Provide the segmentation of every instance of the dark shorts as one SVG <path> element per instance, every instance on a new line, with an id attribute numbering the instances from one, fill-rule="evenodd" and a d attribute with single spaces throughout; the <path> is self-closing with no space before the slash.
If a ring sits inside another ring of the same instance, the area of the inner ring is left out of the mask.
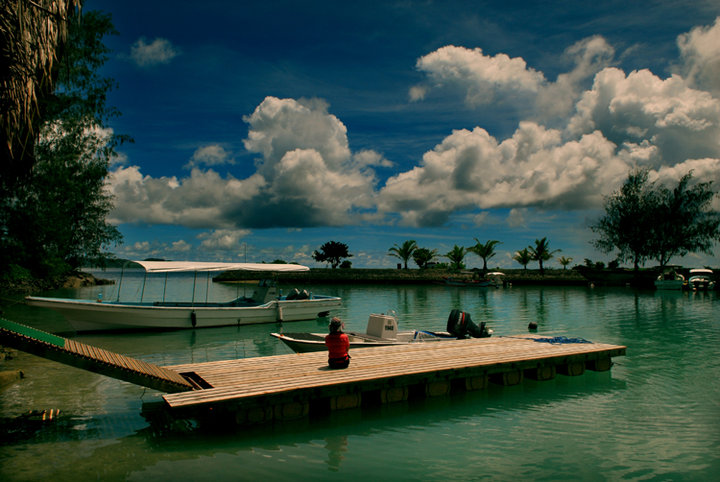
<path id="1" fill-rule="evenodd" d="M 349 367 L 350 356 L 338 358 L 329 358 L 328 364 L 331 369 L 343 369 Z"/>

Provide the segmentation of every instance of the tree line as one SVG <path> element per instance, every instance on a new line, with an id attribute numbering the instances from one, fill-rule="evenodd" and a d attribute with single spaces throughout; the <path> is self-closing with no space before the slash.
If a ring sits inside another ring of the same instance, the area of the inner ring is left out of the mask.
<path id="1" fill-rule="evenodd" d="M 630 172 L 622 187 L 604 199 L 605 213 L 589 227 L 598 236 L 591 244 L 604 253 L 615 253 L 615 259 L 608 264 L 616 266 L 623 262 L 631 262 L 636 271 L 649 260 L 656 260 L 661 268 L 666 266 L 674 256 L 686 256 L 689 252 L 702 252 L 712 255 L 714 244 L 720 241 L 720 213 L 712 208 L 712 201 L 718 194 L 713 190 L 712 181 L 692 183 L 692 170 L 684 175 L 673 188 L 649 180 L 649 169 L 639 169 Z M 425 269 L 438 257 L 448 258 L 450 269 L 465 269 L 465 256 L 471 252 L 483 260 L 482 273 L 487 272 L 487 261 L 495 256 L 499 240 L 490 240 L 483 242 L 474 237 L 476 244 L 466 247 L 455 245 L 446 254 L 439 254 L 438 250 L 419 246 L 415 240 L 407 240 L 400 244 L 395 244 L 388 250 L 388 254 L 402 261 L 404 269 L 408 269 L 408 263 L 411 258 L 420 269 Z M 535 244 L 515 252 L 512 258 L 526 269 L 529 262 L 538 261 L 540 273 L 544 274 L 544 263 L 550 260 L 560 249 L 550 249 L 547 237 L 535 240 Z M 350 267 L 350 262 L 344 259 L 351 256 L 347 245 L 332 240 L 313 253 L 313 258 L 319 262 L 327 262 L 334 268 L 341 266 Z M 557 259 L 564 269 L 573 261 L 572 257 L 561 256 Z"/>
<path id="2" fill-rule="evenodd" d="M 465 247 L 456 245 L 448 252 L 444 254 L 439 254 L 437 249 L 431 249 L 419 246 L 415 240 L 407 240 L 400 244 L 394 244 L 388 251 L 388 255 L 400 259 L 404 265 L 404 269 L 408 269 L 408 263 L 411 258 L 420 269 L 426 269 L 438 258 L 443 257 L 449 259 L 449 269 L 462 269 L 466 267 L 464 260 L 467 255 L 472 253 L 480 257 L 483 261 L 482 273 L 487 272 L 487 261 L 496 255 L 495 247 L 502 242 L 495 240 L 489 240 L 484 243 L 474 237 L 476 242 L 474 246 Z M 352 257 L 347 244 L 335 241 L 328 241 L 312 254 L 313 259 L 319 262 L 327 263 L 333 268 L 351 268 L 351 263 L 347 258 Z M 544 274 L 544 267 L 543 263 L 551 259 L 560 249 L 551 250 L 547 237 L 535 240 L 535 246 L 529 246 L 515 253 L 514 259 L 526 268 L 531 261 L 538 261 L 540 271 Z M 561 257 L 560 262 L 565 267 L 572 262 L 572 258 Z"/>

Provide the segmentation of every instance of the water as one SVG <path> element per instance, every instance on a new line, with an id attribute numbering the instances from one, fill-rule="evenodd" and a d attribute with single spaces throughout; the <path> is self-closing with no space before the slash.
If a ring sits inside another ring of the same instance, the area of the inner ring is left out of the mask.
<path id="1" fill-rule="evenodd" d="M 484 290 L 438 286 L 367 286 L 327 285 L 312 287 L 313 292 L 343 296 L 344 306 L 339 312 L 349 330 L 364 330 L 369 313 L 396 310 L 401 329 L 443 329 L 451 308 L 459 308 L 471 313 L 474 321 L 487 321 L 497 336 L 526 333 L 529 321 L 538 321 L 540 334 L 573 336 L 627 346 L 627 356 L 616 358 L 611 372 L 588 372 L 578 377 L 560 376 L 545 382 L 526 380 L 517 387 L 491 386 L 486 390 L 361 410 L 334 412 L 326 419 L 218 433 L 196 430 L 159 432 L 140 415 L 144 402 L 158 401 L 160 393 L 21 353 L 1 369 L 22 368 L 27 378 L 0 392 L 1 415 L 8 418 L 34 409 L 61 409 L 58 422 L 10 434 L 0 434 L 0 479 L 5 480 L 218 480 L 356 480 L 360 479 L 435 480 L 718 480 L 720 473 L 720 319 L 717 315 L 718 293 L 651 292 L 626 289 L 562 287 L 518 287 Z M 314 321 L 293 323 L 146 334 L 73 336 L 80 341 L 162 365 L 291 353 L 268 333 L 284 328 L 289 331 L 325 330 Z M 5 317 L 50 331 L 67 331 L 69 326 L 51 312 L 4 300 L 2 307 Z M 195 297 L 227 300 L 243 290 L 243 286 L 213 285 L 198 277 Z M 117 285 L 56 292 L 62 296 L 116 298 Z M 131 299 L 142 291 L 140 277 L 124 279 L 120 298 Z M 178 290 L 193 290 L 191 275 L 165 296 L 180 296 Z M 146 287 L 145 294 L 162 295 L 162 289 Z"/>

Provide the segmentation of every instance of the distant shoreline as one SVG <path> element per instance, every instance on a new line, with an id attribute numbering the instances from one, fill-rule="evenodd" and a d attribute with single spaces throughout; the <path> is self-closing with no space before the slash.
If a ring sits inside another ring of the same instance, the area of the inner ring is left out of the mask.
<path id="1" fill-rule="evenodd" d="M 457 271 L 438 269 L 374 269 L 352 268 L 347 269 L 311 268 L 309 272 L 291 273 L 279 273 L 272 275 L 282 282 L 327 283 L 362 284 L 444 284 L 446 277 L 468 280 L 473 279 L 473 274 L 470 270 Z M 540 275 L 539 270 L 511 270 L 500 270 L 505 275 L 497 277 L 501 281 L 517 285 L 552 285 L 583 286 L 589 284 L 588 280 L 575 270 L 551 269 L 546 269 L 544 275 Z M 232 271 L 217 276 L 212 279 L 217 282 L 230 282 L 257 279 L 260 274 L 256 272 Z M 481 276 L 479 270 L 476 279 Z M 489 272 L 496 271 L 489 268 Z"/>

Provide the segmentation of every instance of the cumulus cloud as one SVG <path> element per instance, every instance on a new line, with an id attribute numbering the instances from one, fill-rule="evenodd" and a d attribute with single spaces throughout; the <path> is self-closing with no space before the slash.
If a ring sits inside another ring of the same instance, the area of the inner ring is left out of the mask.
<path id="1" fill-rule="evenodd" d="M 647 70 L 625 72 L 612 66 L 615 51 L 601 36 L 587 38 L 569 47 L 565 54 L 574 67 L 551 82 L 520 59 L 501 55 L 487 56 L 480 50 L 452 46 L 444 47 L 419 59 L 417 67 L 427 75 L 428 83 L 411 92 L 411 99 L 422 100 L 435 88 L 451 86 L 464 92 L 467 104 L 477 106 L 509 92 L 524 94 L 517 102 L 532 101 L 537 109 L 534 119 L 521 121 L 512 136 L 503 140 L 496 139 L 481 127 L 454 131 L 424 156 L 416 167 L 391 177 L 378 194 L 379 213 L 399 213 L 403 224 L 421 226 L 442 225 L 455 214 L 501 207 L 512 207 L 508 220 L 509 226 L 522 226 L 527 218 L 526 208 L 577 209 L 596 208 L 602 205 L 602 196 L 619 186 L 632 168 L 647 167 L 655 177 L 677 180 L 691 169 L 703 179 L 718 179 L 720 173 L 720 100 L 703 88 L 720 77 L 713 74 L 720 49 L 718 20 L 712 27 L 699 27 L 678 39 L 688 78 L 676 74 L 664 79 Z M 552 119 L 556 129 L 543 123 Z"/>
<path id="2" fill-rule="evenodd" d="M 692 86 L 712 92 L 716 96 L 720 95 L 720 17 L 718 17 L 712 26 L 701 26 L 694 28 L 688 33 L 679 36 L 677 42 L 683 62 L 679 72 L 686 77 Z"/>
<path id="3" fill-rule="evenodd" d="M 490 102 L 501 92 L 536 92 L 545 81 L 543 74 L 528 67 L 523 58 L 513 58 L 501 53 L 494 56 L 485 55 L 480 48 L 471 49 L 449 45 L 441 48 L 420 58 L 416 65 L 417 69 L 426 74 L 431 86 L 414 86 L 410 92 L 411 99 L 416 100 L 424 98 L 429 88 L 436 88 L 450 85 L 456 86 L 465 91 L 467 102 L 472 105 L 478 105 Z"/>
<path id="4" fill-rule="evenodd" d="M 212 170 L 193 169 L 189 177 L 181 179 L 174 177 L 163 177 L 155 178 L 142 174 L 138 166 L 120 167 L 111 172 L 106 183 L 106 187 L 115 200 L 115 207 L 111 214 L 111 223 L 175 224 L 196 228 L 208 228 L 229 227 L 233 224 L 223 214 L 239 203 L 246 203 L 259 193 L 265 182 L 261 176 L 254 175 L 244 180 L 239 180 L 232 177 L 224 178 Z"/>
<path id="5" fill-rule="evenodd" d="M 235 162 L 229 153 L 220 145 L 208 145 L 199 148 L 194 152 L 189 163 L 184 167 L 189 168 L 201 165 L 210 166 L 214 166 L 228 164 L 234 164 Z"/>
<path id="6" fill-rule="evenodd" d="M 140 38 L 132 45 L 130 57 L 138 66 L 144 67 L 148 67 L 160 64 L 167 64 L 180 53 L 178 49 L 173 46 L 169 40 L 161 38 L 157 38 L 148 44 L 146 38 Z"/>
<path id="7" fill-rule="evenodd" d="M 112 172 L 108 180 L 108 189 L 117 201 L 112 216 L 114 222 L 134 222 L 180 224 L 190 227 L 222 229 L 343 225 L 353 223 L 356 211 L 370 209 L 377 179 L 372 167 L 391 165 L 383 156 L 371 150 L 365 150 L 352 154 L 348 146 L 347 130 L 340 120 L 328 112 L 327 104 L 319 100 L 297 100 L 268 97 L 244 120 L 250 125 L 245 147 L 261 156 L 256 160 L 257 172 L 246 179 L 224 178 L 214 171 L 197 167 L 201 162 L 206 165 L 227 160 L 229 156 L 220 146 L 207 146 L 195 152 L 191 175 L 185 178 L 167 177 L 155 178 L 143 175 L 137 166 L 123 167 Z"/>
<path id="8" fill-rule="evenodd" d="M 201 239 L 203 246 L 215 249 L 236 244 L 245 228 L 340 226 L 371 220 L 380 222 L 398 218 L 403 225 L 440 226 L 459 214 L 468 214 L 477 226 L 489 221 L 484 213 L 493 208 L 510 208 L 506 223 L 511 227 L 521 227 L 532 218 L 531 208 L 576 210 L 601 207 L 603 196 L 617 189 L 633 167 L 647 167 L 657 179 L 678 179 L 692 168 L 696 178 L 720 180 L 720 99 L 701 87 L 711 81 L 715 46 L 710 41 L 719 29 L 716 25 L 695 29 L 678 39 L 687 74 L 662 78 L 646 69 L 626 73 L 613 65 L 614 49 L 601 37 L 590 37 L 568 47 L 565 54 L 573 67 L 552 81 L 517 57 L 485 55 L 481 49 L 446 46 L 419 59 L 416 67 L 427 75 L 427 82 L 410 90 L 410 99 L 420 101 L 442 86 L 461 88 L 468 103 L 476 106 L 497 98 L 529 100 L 539 111 L 529 119 L 521 120 L 511 136 L 498 140 L 481 126 L 452 131 L 412 168 L 394 175 L 379 188 L 375 168 L 392 168 L 392 162 L 373 150 L 350 152 L 347 128 L 323 100 L 267 97 L 244 120 L 249 125 L 244 147 L 256 155 L 256 173 L 245 179 L 219 175 L 209 167 L 230 162 L 232 156 L 217 144 L 197 149 L 190 162 L 191 174 L 185 178 L 144 176 L 136 166 L 120 167 L 111 173 L 107 186 L 116 199 L 114 222 L 168 223 L 215 230 Z"/>
<path id="9" fill-rule="evenodd" d="M 572 137 L 597 130 L 617 145 L 643 146 L 647 149 L 652 147 L 655 151 L 647 159 L 652 163 L 649 167 L 679 163 L 691 158 L 720 157 L 720 100 L 713 97 L 707 92 L 690 88 L 682 77 L 675 75 L 663 80 L 647 70 L 634 71 L 629 74 L 615 68 L 607 68 L 596 75 L 592 88 L 585 92 L 576 106 L 577 113 L 568 122 L 567 134 Z"/>
<path id="10" fill-rule="evenodd" d="M 499 142 L 482 128 L 455 131 L 433 150 L 425 154 L 421 165 L 409 171 L 390 178 L 379 194 L 378 209 L 383 212 L 400 212 L 403 224 L 416 225 L 443 224 L 456 211 L 505 207 L 540 206 L 575 209 L 597 205 L 607 185 L 615 185 L 627 174 L 627 164 L 615 154 L 615 145 L 596 131 L 572 141 L 562 141 L 561 131 L 549 129 L 532 122 L 522 122 L 512 137 Z"/>
<path id="11" fill-rule="evenodd" d="M 240 249 L 242 239 L 250 234 L 250 230 L 224 229 L 210 231 L 212 232 L 201 233 L 198 237 L 201 241 L 201 248 L 210 251 L 214 251 L 218 250 L 223 251 L 236 251 Z"/>
<path id="12" fill-rule="evenodd" d="M 411 87 L 409 96 L 412 101 L 424 100 L 431 90 L 442 88 L 452 88 L 464 93 L 466 102 L 473 108 L 501 100 L 526 108 L 529 103 L 534 105 L 536 119 L 551 119 L 565 115 L 571 111 L 585 84 L 595 74 L 613 62 L 614 50 L 601 36 L 594 36 L 578 42 L 566 49 L 564 55 L 573 66 L 569 72 L 560 74 L 554 82 L 547 80 L 544 74 L 528 66 L 523 58 L 511 58 L 503 53 L 492 56 L 485 55 L 480 48 L 471 49 L 454 46 L 445 46 L 420 58 L 415 67 L 427 75 L 428 83 Z"/>

